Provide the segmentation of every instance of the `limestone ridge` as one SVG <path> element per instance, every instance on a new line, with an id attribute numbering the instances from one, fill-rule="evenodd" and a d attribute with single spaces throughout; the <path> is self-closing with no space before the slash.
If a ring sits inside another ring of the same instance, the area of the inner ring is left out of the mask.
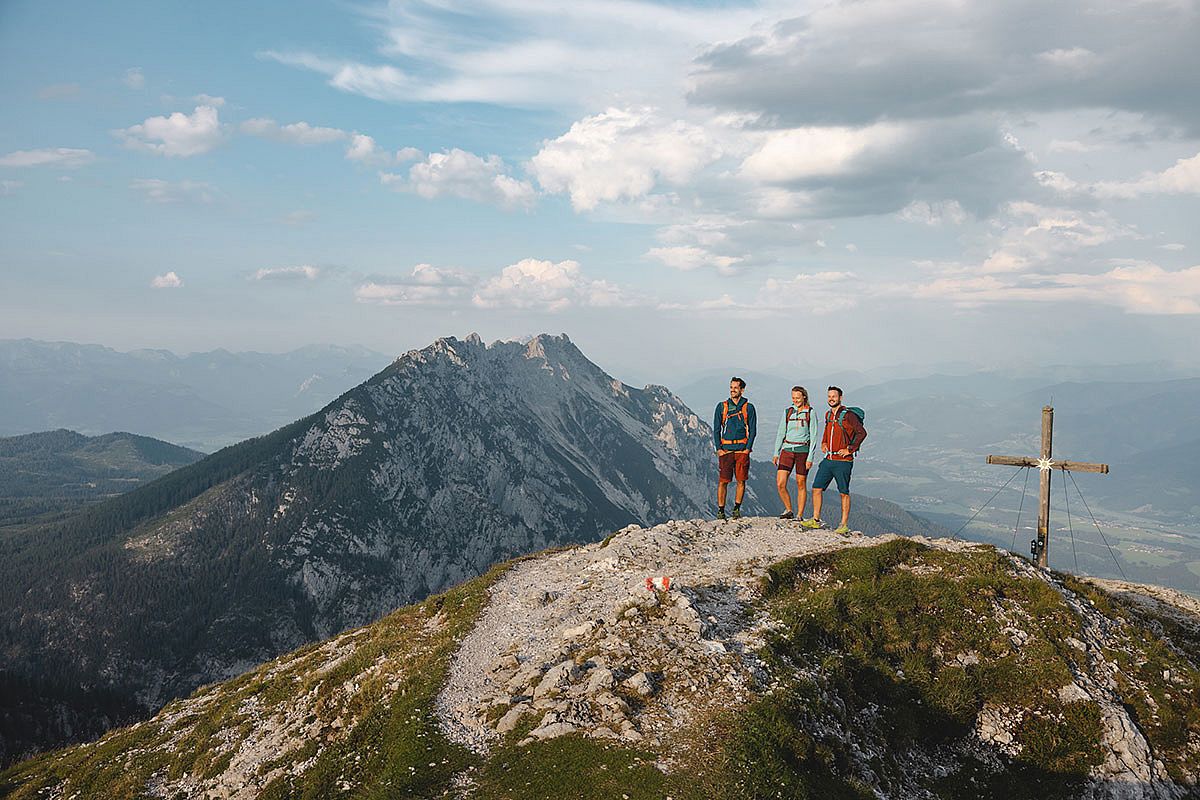
<path id="1" fill-rule="evenodd" d="M 1189 798 L 1200 792 L 1200 619 L 1195 602 L 1169 590 L 1123 584 L 1112 589 L 1045 571 L 996 548 L 943 539 L 804 533 L 777 519 L 751 518 L 729 523 L 680 519 L 649 528 L 630 525 L 600 542 L 528 557 L 425 601 L 172 703 L 153 719 L 86 745 L 43 756 L 0 774 L 0 794 L 13 797 L 261 797 L 330 796 L 662 798 L 858 797 L 933 798 Z"/>
<path id="2" fill-rule="evenodd" d="M 33 746 L 68 741 L 154 709 L 204 683 L 227 678 L 309 641 L 320 639 L 480 574 L 499 561 L 555 545 L 593 540 L 621 526 L 697 516 L 707 511 L 715 481 L 709 427 L 664 386 L 626 387 L 588 360 L 565 336 L 537 336 L 527 342 L 484 343 L 474 334 L 463 340 L 448 337 L 406 354 L 320 411 L 264 437 L 243 442 L 71 519 L 0 541 L 0 685 L 21 707 L 0 707 L 0 764 Z M 52 722 L 73 705 L 80 709 L 68 727 Z M 761 509 L 751 495 L 746 509 Z"/>

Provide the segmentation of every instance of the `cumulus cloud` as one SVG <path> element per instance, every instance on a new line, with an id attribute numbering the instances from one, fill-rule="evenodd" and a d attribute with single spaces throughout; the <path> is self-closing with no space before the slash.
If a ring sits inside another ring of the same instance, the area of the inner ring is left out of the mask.
<path id="1" fill-rule="evenodd" d="M 731 274 L 738 263 L 742 261 L 741 257 L 720 255 L 700 246 L 689 245 L 685 246 L 657 247 L 648 250 L 645 255 L 679 271 L 689 271 L 705 267 L 712 267 L 722 274 Z"/>
<path id="2" fill-rule="evenodd" d="M 483 158 L 473 153 L 455 148 L 447 152 L 429 154 L 425 160 L 412 165 L 406 176 L 395 173 L 380 173 L 380 179 L 383 184 L 414 193 L 429 199 L 446 196 L 463 198 L 508 209 L 532 206 L 536 193 L 531 184 L 508 175 L 503 161 L 499 156 L 491 155 Z"/>
<path id="3" fill-rule="evenodd" d="M 316 145 L 345 140 L 350 134 L 340 129 L 328 127 L 313 126 L 303 121 L 282 125 L 270 118 L 254 118 L 241 123 L 240 130 L 244 133 L 280 142 L 299 145 Z"/>
<path id="4" fill-rule="evenodd" d="M 91 150 L 74 148 L 45 148 L 43 149 L 14 151 L 0 157 L 0 167 L 26 167 L 49 166 L 59 168 L 77 168 L 91 163 L 95 158 Z"/>
<path id="5" fill-rule="evenodd" d="M 151 117 L 139 124 L 113 132 L 128 147 L 171 157 L 190 157 L 211 151 L 225 139 L 225 130 L 219 119 L 217 108 L 210 105 L 197 105 L 191 115 L 176 111 L 168 116 Z"/>
<path id="6" fill-rule="evenodd" d="M 320 268 L 308 265 L 299 266 L 260 268 L 254 273 L 254 280 L 261 281 L 281 281 L 285 282 L 298 281 L 311 281 L 317 279 L 321 273 Z"/>
<path id="7" fill-rule="evenodd" d="M 629 302 L 618 286 L 608 281 L 587 279 L 583 274 L 578 262 L 571 260 L 556 262 L 527 258 L 502 269 L 499 275 L 488 280 L 479 287 L 472 299 L 474 305 L 481 308 L 502 308 L 533 309 L 557 313 L 573 306 L 609 307 L 625 305 Z"/>
<path id="8" fill-rule="evenodd" d="M 351 135 L 350 142 L 345 154 L 345 159 L 369 165 L 388 165 L 399 164 L 421 158 L 425 155 L 417 148 L 405 147 L 393 152 L 388 151 L 378 146 L 374 139 L 368 135 L 355 132 Z"/>
<path id="9" fill-rule="evenodd" d="M 172 182 L 160 179 L 135 179 L 130 182 L 129 188 L 142 194 L 144 199 L 150 202 L 166 204 L 181 203 L 211 203 L 216 197 L 216 190 L 208 183 L 187 180 Z"/>
<path id="10" fill-rule="evenodd" d="M 1096 195 L 1102 198 L 1117 198 L 1126 199 L 1148 194 L 1200 194 L 1200 154 L 1188 158 L 1179 160 L 1172 166 L 1160 172 L 1149 172 L 1132 181 L 1116 182 L 1100 182 L 1094 185 L 1093 190 Z"/>
<path id="11" fill-rule="evenodd" d="M 659 181 L 677 184 L 686 183 L 703 167 L 721 157 L 721 148 L 703 128 L 685 121 L 665 119 L 652 107 L 626 109 L 609 108 L 605 112 L 579 120 L 562 136 L 545 142 L 530 162 L 530 172 L 547 192 L 568 194 L 576 210 L 592 210 L 601 202 L 640 197 L 649 193 Z"/>
<path id="12" fill-rule="evenodd" d="M 470 297 L 473 288 L 478 281 L 476 277 L 464 271 L 450 268 L 440 268 L 424 263 L 415 266 L 409 275 L 398 277 L 375 277 L 357 286 L 355 290 L 355 297 L 358 302 L 382 305 L 415 306 L 441 306 L 465 303 Z"/>
<path id="13" fill-rule="evenodd" d="M 177 273 L 172 270 L 167 273 L 153 277 L 150 284 L 152 288 L 160 289 L 179 288 L 183 286 L 183 281 Z"/>

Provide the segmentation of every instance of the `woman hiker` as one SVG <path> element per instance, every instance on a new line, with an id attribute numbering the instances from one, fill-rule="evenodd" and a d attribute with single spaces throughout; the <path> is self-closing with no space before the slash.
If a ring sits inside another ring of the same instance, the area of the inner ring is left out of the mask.
<path id="1" fill-rule="evenodd" d="M 812 466 L 812 449 L 819 440 L 817 418 L 809 404 L 807 391 L 801 386 L 794 386 L 791 391 L 792 403 L 785 411 L 777 432 L 773 461 L 777 468 L 776 479 L 778 492 L 786 510 L 780 515 L 781 520 L 802 517 L 807 501 L 807 475 Z M 787 483 L 793 467 L 796 473 L 797 494 L 796 509 L 794 513 Z"/>

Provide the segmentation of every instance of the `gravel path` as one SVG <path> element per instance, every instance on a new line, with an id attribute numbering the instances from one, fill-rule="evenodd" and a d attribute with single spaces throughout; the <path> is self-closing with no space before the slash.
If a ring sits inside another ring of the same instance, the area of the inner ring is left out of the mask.
<path id="1" fill-rule="evenodd" d="M 695 520 L 673 521 L 647 529 L 631 526 L 616 533 L 608 541 L 544 555 L 518 565 L 492 588 L 490 603 L 472 633 L 463 641 L 436 707 L 440 720 L 449 737 L 482 753 L 498 735 L 487 709 L 493 704 L 500 712 L 520 703 L 525 713 L 546 714 L 539 729 L 558 735 L 582 728 L 590 732 L 639 739 L 673 720 L 676 725 L 686 722 L 689 698 L 712 697 L 711 685 L 695 686 L 697 666 L 735 696 L 756 673 L 758 633 L 765 620 L 746 620 L 745 610 L 767 565 L 789 557 L 855 546 L 871 546 L 897 537 L 839 536 L 827 530 L 812 532 L 801 529 L 796 522 L 763 517 L 724 522 Z M 624 707 L 612 718 L 584 720 L 569 715 L 570 699 L 537 687 L 540 679 L 566 671 L 559 684 L 569 689 L 571 683 L 593 685 L 588 700 L 626 678 L 625 686 L 635 689 L 657 701 L 633 712 Z M 641 663 L 679 658 L 686 687 L 669 686 L 671 666 L 655 681 L 640 676 L 638 647 L 657 636 L 658 649 Z M 671 592 L 648 592 L 646 578 L 670 576 Z M 926 542 L 950 549 L 967 549 L 975 544 L 940 540 Z M 587 652 L 603 654 L 584 663 Z M 582 665 L 582 676 L 566 661 Z M 642 718 L 659 712 L 659 722 Z M 589 681 L 589 668 L 601 674 Z M 664 607 L 667 616 L 654 617 Z"/>

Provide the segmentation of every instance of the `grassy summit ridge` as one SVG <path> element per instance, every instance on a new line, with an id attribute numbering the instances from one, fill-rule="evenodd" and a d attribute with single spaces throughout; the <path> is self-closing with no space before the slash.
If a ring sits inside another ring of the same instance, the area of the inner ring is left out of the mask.
<path id="1" fill-rule="evenodd" d="M 512 563 L 374 623 L 289 654 L 231 681 L 204 688 L 150 720 L 88 744 L 41 756 L 0 774 L 0 794 L 13 798 L 259 797 L 268 798 L 460 797 L 481 800 L 505 798 L 831 798 L 906 797 L 1059 798 L 1119 796 L 1098 776 L 1113 765 L 1113 714 L 1125 708 L 1163 772 L 1144 786 L 1146 797 L 1184 797 L 1196 792 L 1200 745 L 1200 638 L 1086 582 L 1045 573 L 988 547 L 953 551 L 898 538 L 881 544 L 835 550 L 784 560 L 768 568 L 755 604 L 772 619 L 759 655 L 768 663 L 772 684 L 748 703 L 697 719 L 656 747 L 635 747 L 573 735 L 521 745 L 532 725 L 524 723 L 484 756 L 447 741 L 434 717 L 434 702 L 455 651 Z"/>

